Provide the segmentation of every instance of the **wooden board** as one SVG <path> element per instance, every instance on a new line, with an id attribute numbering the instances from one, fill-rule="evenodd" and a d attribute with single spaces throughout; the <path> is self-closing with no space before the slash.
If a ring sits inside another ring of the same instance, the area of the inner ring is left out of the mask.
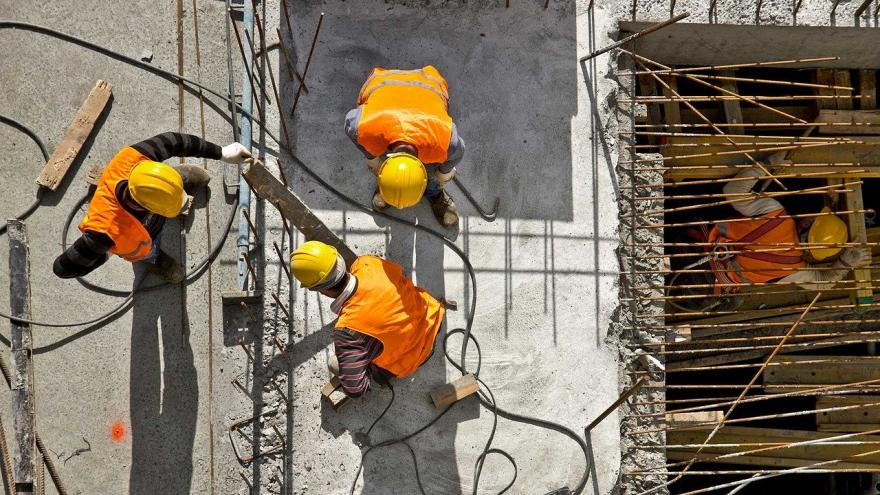
<path id="1" fill-rule="evenodd" d="M 82 146 L 92 133 L 96 122 L 104 111 L 112 95 L 112 86 L 104 80 L 98 80 L 72 121 L 36 181 L 41 186 L 54 191 L 59 187 L 71 165 L 76 159 Z"/>
<path id="2" fill-rule="evenodd" d="M 816 423 L 819 431 L 866 431 L 865 428 L 880 429 L 880 395 L 839 395 L 835 396 L 821 396 L 816 399 L 816 409 L 821 409 L 852 406 L 866 406 L 845 410 L 820 412 L 816 414 Z"/>
<path id="3" fill-rule="evenodd" d="M 437 409 L 443 409 L 460 400 L 479 391 L 479 385 L 474 375 L 469 373 L 453 381 L 436 388 L 429 393 L 434 404 Z"/>
<path id="4" fill-rule="evenodd" d="M 664 122 L 667 124 L 677 124 L 681 123 L 681 118 L 680 103 L 676 101 L 671 101 L 663 104 L 664 112 Z M 669 87 L 661 85 L 663 97 L 672 98 L 674 97 L 672 90 L 677 91 L 677 77 L 668 77 L 663 79 Z M 673 132 L 676 128 L 669 128 Z"/>
<path id="5" fill-rule="evenodd" d="M 11 332 L 12 377 L 11 381 L 14 439 L 14 474 L 18 493 L 32 493 L 35 473 L 36 451 L 32 359 L 32 339 L 31 328 L 29 324 L 11 321 Z M 7 232 L 9 241 L 10 299 L 10 308 L 13 316 L 27 318 L 31 317 L 30 304 L 29 258 L 27 232 L 24 223 L 18 220 L 9 220 Z"/>
<path id="6" fill-rule="evenodd" d="M 840 363 L 811 363 L 799 364 L 799 362 L 827 358 L 829 356 L 779 355 L 774 358 L 773 362 L 789 364 L 781 366 L 773 366 L 768 368 L 763 375 L 764 392 L 769 393 L 779 393 L 793 391 L 791 387 L 785 385 L 801 385 L 814 386 L 846 384 L 877 379 L 880 375 L 880 358 L 872 356 L 847 356 L 848 362 L 844 365 Z"/>
<path id="7" fill-rule="evenodd" d="M 829 460 L 847 458 L 857 454 L 873 451 L 877 449 L 875 445 L 832 445 L 815 443 L 811 445 L 766 450 L 744 456 L 732 457 L 713 461 L 728 464 L 736 464 L 775 467 L 796 467 Z M 823 439 L 836 435 L 832 433 L 778 429 L 725 426 L 711 439 L 710 444 L 757 443 L 789 443 Z M 711 425 L 699 429 L 671 430 L 666 433 L 667 445 L 698 445 L 703 443 L 711 431 Z M 831 465 L 830 468 L 873 469 L 880 469 L 880 452 Z M 704 450 L 702 458 L 710 458 L 721 454 L 756 450 L 763 447 L 746 445 L 731 447 L 714 447 Z M 667 449 L 668 460 L 688 460 L 696 456 L 697 447 L 676 448 Z M 864 441 L 880 441 L 880 436 L 866 435 L 858 439 Z"/>
<path id="8" fill-rule="evenodd" d="M 853 101 L 851 97 L 854 93 L 853 91 L 841 90 L 834 90 L 836 96 L 841 97 L 836 99 L 835 99 L 838 110 L 852 110 L 853 106 Z M 837 86 L 848 87 L 852 87 L 850 72 L 848 69 L 838 69 L 834 71 L 834 84 Z"/>
<path id="9" fill-rule="evenodd" d="M 327 399 L 334 411 L 338 411 L 343 406 L 351 400 L 342 389 L 340 380 L 337 376 L 333 376 L 329 382 L 322 386 L 321 393 L 323 397 Z"/>
<path id="10" fill-rule="evenodd" d="M 864 110 L 876 109 L 877 105 L 876 100 L 877 96 L 876 87 L 876 71 L 869 69 L 864 69 L 859 72 L 860 104 L 860 108 Z"/>
<path id="11" fill-rule="evenodd" d="M 818 123 L 851 124 L 860 124 L 858 125 L 849 125 L 817 126 L 818 134 L 827 135 L 849 135 L 853 139 L 859 139 L 859 135 L 880 135 L 880 110 L 866 109 L 861 110 L 821 110 L 815 120 Z"/>
<path id="12" fill-rule="evenodd" d="M 283 216 L 296 228 L 303 233 L 305 240 L 317 240 L 334 246 L 349 267 L 356 258 L 354 252 L 313 213 L 295 194 L 286 187 L 263 165 L 258 162 L 247 166 L 242 173 L 249 185 L 259 197 L 276 207 Z"/>
<path id="13" fill-rule="evenodd" d="M 871 268 L 866 267 L 853 269 L 852 275 L 857 282 L 856 287 L 851 296 L 854 304 L 863 305 L 873 303 L 872 276 Z M 864 212 L 843 216 L 847 224 L 849 235 L 849 241 L 853 243 L 867 243 L 867 236 Z M 846 187 L 853 192 L 844 193 L 845 210 L 854 211 L 864 209 L 861 185 L 851 185 Z"/>
<path id="14" fill-rule="evenodd" d="M 835 85 L 835 71 L 830 69 L 817 69 L 815 76 L 815 83 L 818 84 L 831 86 Z M 827 98 L 818 100 L 818 105 L 820 109 L 837 109 L 837 101 L 834 99 Z M 816 94 L 823 96 L 831 96 L 835 95 L 834 89 L 816 88 Z"/>
<path id="15" fill-rule="evenodd" d="M 727 124 L 743 123 L 743 115 L 740 100 L 736 99 L 730 100 L 723 100 L 723 106 Z M 724 89 L 735 94 L 739 94 L 738 86 L 736 80 L 720 80 L 717 84 Z M 729 127 L 727 133 L 734 134 L 745 134 L 744 127 Z M 735 77 L 735 71 L 730 70 L 719 71 L 719 75 L 726 77 Z"/>
<path id="16" fill-rule="evenodd" d="M 719 410 L 711 410 L 709 411 L 688 412 L 680 413 L 668 413 L 665 415 L 667 426 L 671 427 L 689 425 L 712 423 L 720 423 L 723 417 L 723 411 Z"/>

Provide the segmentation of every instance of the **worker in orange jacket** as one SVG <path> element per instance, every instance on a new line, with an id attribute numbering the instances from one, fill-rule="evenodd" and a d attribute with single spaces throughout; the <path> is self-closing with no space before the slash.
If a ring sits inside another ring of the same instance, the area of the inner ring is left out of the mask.
<path id="1" fill-rule="evenodd" d="M 55 260 L 52 271 L 61 278 L 71 278 L 86 275 L 107 261 L 111 253 L 131 262 L 142 261 L 147 263 L 147 269 L 170 283 L 178 283 L 184 279 L 184 267 L 159 248 L 159 236 L 167 218 L 175 218 L 186 204 L 188 194 L 206 186 L 211 176 L 201 167 L 190 165 L 170 166 L 161 162 L 174 156 L 219 159 L 227 163 L 241 163 L 252 155 L 242 144 L 235 143 L 222 147 L 192 135 L 167 132 L 122 149 L 108 164 L 102 173 L 85 217 L 79 226 L 83 235 Z"/>
<path id="2" fill-rule="evenodd" d="M 447 82 L 434 66 L 427 66 L 414 70 L 404 70 L 377 68 L 373 70 L 359 92 L 356 108 L 348 112 L 345 121 L 345 129 L 348 136 L 366 156 L 368 167 L 377 178 L 377 188 L 372 197 L 372 206 L 381 212 L 391 206 L 402 209 L 413 206 L 426 197 L 438 222 L 445 227 L 454 227 L 458 221 L 458 211 L 452 198 L 444 188 L 456 173 L 455 165 L 462 159 L 465 146 L 448 111 L 449 96 Z"/>
<path id="3" fill-rule="evenodd" d="M 303 287 L 313 290 L 333 299 L 330 307 L 338 316 L 333 333 L 335 354 L 327 361 L 331 373 L 339 377 L 344 392 L 351 397 L 359 397 L 369 389 L 372 379 L 389 375 L 399 377 L 409 376 L 432 355 L 435 340 L 445 314 L 444 304 L 425 290 L 415 286 L 403 273 L 401 266 L 375 256 L 359 256 L 347 270 L 345 263 L 334 247 L 318 241 L 308 241 L 299 246 L 291 255 L 291 271 Z"/>
<path id="4" fill-rule="evenodd" d="M 773 197 L 760 196 L 752 198 L 745 197 L 765 173 L 754 167 L 743 170 L 723 187 L 724 196 L 741 216 L 730 221 L 719 221 L 707 232 L 707 256 L 682 269 L 710 267 L 715 297 L 675 302 L 676 306 L 687 305 L 687 310 L 738 306 L 743 301 L 736 297 L 723 298 L 719 296 L 736 294 L 743 285 L 772 282 L 791 283 L 808 290 L 819 290 L 829 288 L 846 276 L 852 268 L 865 265 L 871 257 L 865 247 L 843 247 L 849 238 L 847 225 L 826 206 L 818 216 L 797 223 L 787 213 L 783 205 Z M 670 285 L 699 286 L 705 283 L 699 275 L 680 278 L 677 274 Z"/>

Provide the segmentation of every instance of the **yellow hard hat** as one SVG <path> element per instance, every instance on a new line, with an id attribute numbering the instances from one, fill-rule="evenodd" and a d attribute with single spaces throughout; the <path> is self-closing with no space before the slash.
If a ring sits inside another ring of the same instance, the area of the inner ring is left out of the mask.
<path id="1" fill-rule="evenodd" d="M 178 215 L 186 200 L 182 178 L 176 170 L 167 164 L 146 160 L 142 160 L 132 170 L 128 179 L 128 188 L 133 199 L 140 205 L 151 212 L 165 217 L 172 218 Z"/>
<path id="2" fill-rule="evenodd" d="M 827 214 L 820 216 L 815 219 L 810 228 L 808 234 L 808 242 L 811 244 L 836 244 L 848 242 L 848 232 L 846 224 L 837 216 L 828 214 L 833 212 L 830 208 L 824 207 L 821 212 Z M 838 246 L 834 247 L 810 247 L 809 252 L 813 259 L 818 262 L 832 258 L 842 251 L 843 247 Z"/>
<path id="3" fill-rule="evenodd" d="M 296 250 L 292 252 L 290 258 L 291 270 L 296 279 L 306 288 L 311 288 L 316 286 L 327 279 L 327 277 L 333 274 L 337 263 L 337 251 L 334 247 L 319 241 L 307 241 L 299 246 Z"/>
<path id="4" fill-rule="evenodd" d="M 390 153 L 381 165 L 378 174 L 378 184 L 381 197 L 389 204 L 400 209 L 410 207 L 419 202 L 427 186 L 427 172 L 423 163 L 416 157 L 408 153 Z"/>

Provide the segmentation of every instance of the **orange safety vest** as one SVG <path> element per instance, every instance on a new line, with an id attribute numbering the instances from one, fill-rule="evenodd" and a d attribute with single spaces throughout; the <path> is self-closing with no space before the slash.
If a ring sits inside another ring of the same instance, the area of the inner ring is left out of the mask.
<path id="1" fill-rule="evenodd" d="M 715 244 L 712 248 L 713 254 L 710 264 L 721 287 L 716 287 L 716 292 L 736 292 L 736 288 L 724 287 L 723 284 L 736 283 L 762 283 L 785 277 L 792 274 L 795 270 L 778 270 L 778 268 L 802 268 L 805 264 L 799 244 L 799 238 L 795 223 L 791 218 L 778 218 L 786 213 L 784 209 L 779 209 L 747 221 L 729 222 L 718 222 L 709 233 L 708 241 Z M 792 249 L 783 249 L 785 245 L 766 245 L 768 244 L 790 244 Z M 724 252 L 729 250 L 740 252 L 725 256 Z M 738 243 L 725 248 L 725 243 Z"/>
<path id="2" fill-rule="evenodd" d="M 350 273 L 357 278 L 357 289 L 344 305 L 335 326 L 337 329 L 346 328 L 377 338 L 383 345 L 383 352 L 373 361 L 376 365 L 399 377 L 410 375 L 426 360 L 433 350 L 434 342 L 445 313 L 445 307 L 425 290 L 415 286 L 403 273 L 401 266 L 374 256 L 361 256 L 350 266 Z"/>
<path id="3" fill-rule="evenodd" d="M 435 66 L 427 66 L 417 70 L 397 70 L 374 68 L 359 92 L 358 103 L 361 108 L 357 134 L 358 144 L 372 156 L 378 156 L 386 152 L 393 143 L 402 142 L 414 146 L 420 161 L 429 164 L 446 162 L 452 131 L 453 120 L 448 113 L 448 85 Z"/>
<path id="4" fill-rule="evenodd" d="M 127 180 L 132 169 L 141 161 L 150 159 L 131 147 L 126 147 L 119 152 L 108 164 L 101 176 L 96 190 L 90 202 L 88 211 L 79 226 L 80 232 L 91 231 L 105 234 L 115 243 L 109 251 L 131 262 L 145 258 L 151 253 L 152 239 L 143 224 L 122 206 L 116 196 L 116 187 L 120 181 Z"/>

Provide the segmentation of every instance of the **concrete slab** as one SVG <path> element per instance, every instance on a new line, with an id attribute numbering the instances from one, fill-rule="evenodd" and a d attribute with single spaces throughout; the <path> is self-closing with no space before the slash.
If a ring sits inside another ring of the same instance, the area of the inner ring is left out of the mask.
<path id="1" fill-rule="evenodd" d="M 326 14 L 308 77 L 310 92 L 298 102 L 294 131 L 298 156 L 327 180 L 362 203 L 368 202 L 375 186 L 359 152 L 344 134 L 342 122 L 369 70 L 375 66 L 406 68 L 435 64 L 449 81 L 451 112 L 468 147 L 459 169 L 461 179 L 487 207 L 495 195 L 501 198 L 500 218 L 494 223 L 484 222 L 454 186 L 450 190 L 465 215 L 458 230 L 446 234 L 467 253 L 476 270 L 478 300 L 473 331 L 483 349 L 480 376 L 492 389 L 500 405 L 512 411 L 557 421 L 578 432 L 617 396 L 617 352 L 603 343 L 615 301 L 614 189 L 605 158 L 591 146 L 591 98 L 576 59 L 587 52 L 589 34 L 596 27 L 572 5 L 559 3 L 544 11 L 537 3 L 470 2 L 466 5 L 409 6 L 407 2 L 333 2 L 290 2 L 295 18 L 293 44 L 302 67 L 320 11 Z M 349 493 L 364 447 L 355 443 L 389 402 L 390 391 L 379 389 L 336 413 L 317 402 L 319 388 L 326 379 L 327 331 L 333 320 L 326 297 L 297 293 L 293 375 L 295 394 L 306 403 L 294 412 L 294 493 Z M 320 209 L 330 226 L 341 230 L 357 253 L 379 253 L 399 263 L 425 288 L 463 303 L 473 294 L 461 261 L 437 240 L 385 220 L 356 212 L 303 175 L 291 161 L 282 162 L 300 197 Z M 411 441 L 425 493 L 468 493 L 474 481 L 473 465 L 492 430 L 492 414 L 467 400 Z M 494 444 L 515 456 L 520 469 L 511 493 L 545 493 L 565 485 L 575 487 L 586 466 L 577 444 L 558 433 L 501 419 Z M 434 387 L 459 375 L 442 357 L 438 345 L 435 356 L 412 377 L 394 382 L 396 397 L 387 416 L 373 428 L 369 438 L 375 442 L 413 432 L 436 416 L 427 394 Z M 369 453 L 355 493 L 418 493 L 411 453 L 400 445 Z M 592 435 L 593 455 L 588 492 L 607 493 L 616 480 L 620 442 L 613 417 Z M 511 480 L 513 470 L 502 457 L 493 454 L 486 462 L 478 493 L 497 493 Z M 394 214 L 440 230 L 425 204 Z M 447 329 L 462 326 L 467 310 L 447 315 Z M 450 337 L 450 354 L 458 357 L 460 336 Z M 284 97 L 291 101 L 295 86 L 284 80 Z M 473 369 L 476 350 L 467 355 Z M 606 90 L 601 74 L 594 82 Z"/>

